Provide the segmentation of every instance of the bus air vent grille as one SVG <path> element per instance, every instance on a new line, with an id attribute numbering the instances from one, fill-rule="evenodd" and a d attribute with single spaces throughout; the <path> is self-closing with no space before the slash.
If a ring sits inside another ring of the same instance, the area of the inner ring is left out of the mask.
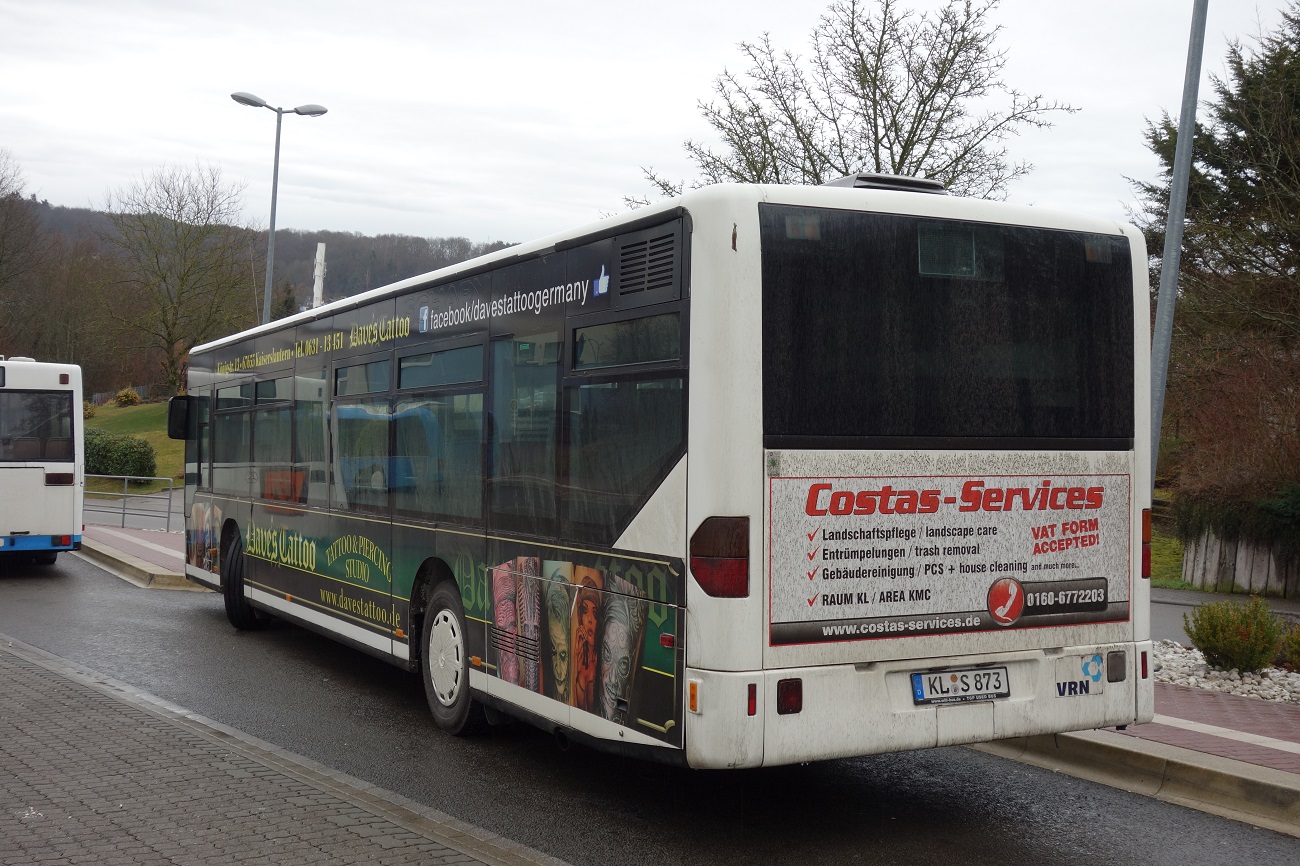
<path id="1" fill-rule="evenodd" d="M 522 660 L 535 662 L 539 660 L 539 639 L 514 632 L 493 625 L 491 629 L 491 640 L 493 648 L 500 654 L 514 654 Z"/>
<path id="2" fill-rule="evenodd" d="M 623 245 L 620 255 L 620 268 L 619 293 L 623 295 L 672 287 L 675 278 L 676 236 L 672 233 Z"/>

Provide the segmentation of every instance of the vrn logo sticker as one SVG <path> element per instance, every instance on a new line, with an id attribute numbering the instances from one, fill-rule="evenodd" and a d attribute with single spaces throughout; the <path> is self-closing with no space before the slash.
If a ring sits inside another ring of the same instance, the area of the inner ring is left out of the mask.
<path id="1" fill-rule="evenodd" d="M 1062 667 L 1058 665 L 1058 677 L 1055 685 L 1057 697 L 1075 697 L 1101 693 L 1104 688 L 1103 676 L 1104 670 L 1102 654 L 1093 655 L 1061 660 L 1061 664 L 1065 669 L 1065 676 L 1061 675 Z"/>
<path id="2" fill-rule="evenodd" d="M 599 297 L 608 293 L 610 276 L 606 274 L 604 265 L 602 263 L 600 275 L 593 280 L 593 297 Z"/>

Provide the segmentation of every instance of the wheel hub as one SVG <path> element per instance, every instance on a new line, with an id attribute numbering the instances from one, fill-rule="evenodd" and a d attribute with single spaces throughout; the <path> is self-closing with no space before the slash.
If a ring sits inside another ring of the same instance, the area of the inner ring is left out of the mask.
<path id="1" fill-rule="evenodd" d="M 458 621 L 450 612 L 444 609 L 437 613 L 430 629 L 427 658 L 436 659 L 436 664 L 431 664 L 429 669 L 431 684 L 437 700 L 443 705 L 449 707 L 454 705 L 459 695 L 462 684 L 461 675 L 464 653 L 464 645 Z"/>

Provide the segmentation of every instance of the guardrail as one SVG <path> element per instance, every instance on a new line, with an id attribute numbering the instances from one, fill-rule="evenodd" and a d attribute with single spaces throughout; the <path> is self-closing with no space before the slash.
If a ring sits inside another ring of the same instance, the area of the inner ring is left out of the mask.
<path id="1" fill-rule="evenodd" d="M 85 479 L 121 480 L 122 492 L 85 490 L 83 510 L 101 513 L 114 513 L 120 516 L 120 526 L 125 528 L 127 517 L 164 519 L 166 531 L 170 531 L 175 480 L 171 478 L 86 474 Z M 149 493 L 131 493 L 129 487 L 132 482 L 166 482 L 166 490 L 160 490 Z M 118 503 L 108 508 L 100 507 L 106 499 Z"/>

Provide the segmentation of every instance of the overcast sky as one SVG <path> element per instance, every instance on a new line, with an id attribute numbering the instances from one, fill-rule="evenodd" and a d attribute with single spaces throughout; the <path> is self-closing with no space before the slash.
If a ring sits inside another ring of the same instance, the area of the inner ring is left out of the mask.
<path id="1" fill-rule="evenodd" d="M 827 4 L 816 0 L 667 0 L 638 4 L 583 0 L 447 2 L 443 0 L 0 0 L 0 141 L 25 171 L 28 191 L 59 206 L 103 207 L 107 192 L 165 164 L 216 163 L 228 181 L 246 183 L 245 210 L 251 224 L 268 224 L 275 115 L 232 102 L 230 92 L 249 91 L 276 105 L 324 104 L 330 112 L 320 118 L 284 117 L 277 227 L 522 241 L 574 227 L 622 209 L 622 195 L 648 192 L 638 167 L 648 165 L 673 178 L 694 177 L 680 142 L 711 136 L 696 107 L 723 68 L 744 69 L 736 44 L 770 32 L 775 45 L 806 53 L 809 33 Z M 1008 56 L 1005 78 L 1014 87 L 1078 106 L 1081 111 L 1011 141 L 1012 154 L 1037 166 L 1011 189 L 1011 201 L 1122 219 L 1134 200 L 1125 177 L 1152 179 L 1158 165 L 1143 144 L 1144 119 L 1179 112 L 1193 0 L 1004 0 L 995 15 Z M 1211 0 L 1200 97 L 1209 96 L 1208 74 L 1222 74 L 1227 41 L 1276 27 L 1284 0 Z M 912 0 L 915 8 L 933 8 L 939 0 Z"/>

